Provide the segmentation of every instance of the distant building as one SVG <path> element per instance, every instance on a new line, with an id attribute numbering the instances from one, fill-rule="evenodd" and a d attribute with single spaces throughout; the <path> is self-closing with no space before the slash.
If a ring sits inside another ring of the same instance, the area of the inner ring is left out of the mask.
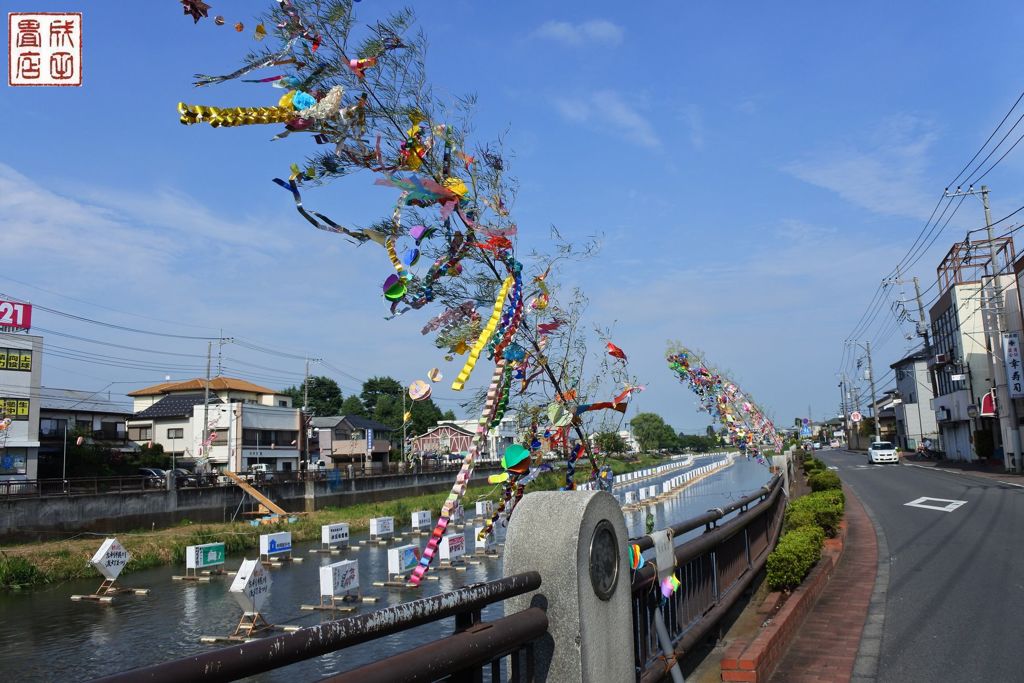
<path id="1" fill-rule="evenodd" d="M 412 439 L 412 454 L 421 457 L 428 454 L 445 455 L 452 453 L 463 455 L 469 453 L 474 433 L 469 430 L 451 422 L 441 422 L 423 434 Z"/>
<path id="2" fill-rule="evenodd" d="M 927 361 L 929 356 L 923 350 L 919 350 L 894 363 L 890 367 L 895 371 L 896 389 L 900 402 L 895 405 L 896 431 L 896 444 L 906 451 L 914 451 L 923 440 L 928 440 L 937 450 L 938 436 L 938 425 L 935 418 L 935 413 L 931 408 L 931 402 L 934 397 Z"/>
<path id="3" fill-rule="evenodd" d="M 506 447 L 516 442 L 519 430 L 518 416 L 512 412 L 508 412 L 501 420 L 498 425 L 488 431 L 479 455 L 479 461 L 498 461 L 504 454 Z M 471 434 L 475 434 L 478 422 L 475 418 L 465 420 L 445 420 L 437 422 L 438 426 L 451 425 Z M 462 450 L 453 449 L 449 452 L 464 454 L 468 453 L 469 446 Z M 418 451 L 414 440 L 414 451 Z M 445 454 L 438 452 L 439 456 Z"/>
<path id="4" fill-rule="evenodd" d="M 0 420 L 9 419 L 10 423 L 0 434 L 0 481 L 36 479 L 38 475 L 39 425 L 40 416 L 41 374 L 43 341 L 42 337 L 14 332 L 0 337 Z"/>
<path id="5" fill-rule="evenodd" d="M 354 415 L 313 417 L 310 421 L 313 435 L 310 444 L 311 454 L 315 451 L 328 469 L 351 466 L 362 466 L 366 469 L 381 470 L 390 457 L 391 445 L 390 435 L 393 430 L 380 422 Z"/>
<path id="6" fill-rule="evenodd" d="M 166 452 L 186 465 L 206 460 L 214 467 L 227 467 L 233 471 L 247 471 L 252 464 L 264 463 L 281 472 L 300 469 L 299 431 L 300 427 L 300 410 L 291 407 L 291 397 L 240 379 L 218 376 L 210 380 L 209 403 L 205 403 L 204 379 L 163 383 L 131 392 L 135 411 L 127 425 L 128 439 L 138 444 L 160 444 Z M 212 439 L 210 447 L 204 454 L 202 447 L 204 429 Z"/>

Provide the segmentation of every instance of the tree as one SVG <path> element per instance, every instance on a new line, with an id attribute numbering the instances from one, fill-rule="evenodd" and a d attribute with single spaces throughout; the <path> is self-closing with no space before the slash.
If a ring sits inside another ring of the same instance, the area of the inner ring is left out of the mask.
<path id="1" fill-rule="evenodd" d="M 328 377 L 322 376 L 310 376 L 308 380 L 308 405 L 311 415 L 318 416 L 328 416 L 341 414 L 343 402 L 343 395 L 336 381 Z M 306 380 L 297 387 L 293 386 L 286 389 L 281 393 L 292 397 L 292 406 L 299 407 L 303 406 L 304 391 L 306 386 Z"/>
<path id="2" fill-rule="evenodd" d="M 623 453 L 628 449 L 627 445 L 620 435 L 616 432 L 600 432 L 595 435 L 595 441 L 599 449 L 606 454 L 619 454 Z"/>
<path id="3" fill-rule="evenodd" d="M 713 426 L 714 425 L 708 425 L 706 428 L 706 433 L 707 437 L 714 438 L 715 436 L 715 430 Z"/>
<path id="4" fill-rule="evenodd" d="M 632 418 L 631 423 L 634 435 L 638 441 L 642 450 L 649 451 L 670 446 L 661 444 L 666 441 L 674 441 L 675 434 L 666 424 L 661 416 L 654 413 L 639 413 Z M 671 431 L 671 439 L 666 438 Z"/>
<path id="5" fill-rule="evenodd" d="M 454 412 L 449 409 L 442 414 L 441 420 L 449 421 L 453 421 L 457 419 Z"/>
<path id="6" fill-rule="evenodd" d="M 372 377 L 363 383 L 362 389 L 360 397 L 368 414 L 373 415 L 376 413 L 378 403 L 383 396 L 388 396 L 397 400 L 400 408 L 403 389 L 402 385 L 396 380 L 390 377 Z"/>
<path id="7" fill-rule="evenodd" d="M 341 405 L 339 412 L 340 415 L 349 416 L 370 417 L 362 401 L 359 397 L 353 394 L 346 398 Z"/>

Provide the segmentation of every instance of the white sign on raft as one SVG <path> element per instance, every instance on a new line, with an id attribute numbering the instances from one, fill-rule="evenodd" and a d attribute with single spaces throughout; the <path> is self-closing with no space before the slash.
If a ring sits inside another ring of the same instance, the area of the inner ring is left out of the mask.
<path id="1" fill-rule="evenodd" d="M 321 538 L 322 544 L 330 546 L 342 545 L 346 547 L 349 543 L 349 523 L 336 523 L 321 526 Z"/>
<path id="2" fill-rule="evenodd" d="M 370 518 L 370 535 L 376 537 L 391 535 L 394 533 L 394 518 L 391 517 Z"/>
<path id="3" fill-rule="evenodd" d="M 412 571 L 418 565 L 420 558 L 420 549 L 418 545 L 414 544 L 406 545 L 388 549 L 388 571 L 389 575 L 404 575 Z"/>
<path id="4" fill-rule="evenodd" d="M 465 536 L 460 533 L 443 536 L 441 541 L 440 548 L 440 560 L 451 562 L 460 560 L 466 554 L 466 547 Z"/>
<path id="5" fill-rule="evenodd" d="M 350 591 L 358 589 L 359 585 L 358 560 L 344 560 L 324 566 L 319 568 L 320 590 L 321 597 L 343 595 Z"/>
<path id="6" fill-rule="evenodd" d="M 627 504 L 632 504 L 637 502 L 637 495 L 635 491 L 627 491 L 624 495 L 624 502 Z"/>
<path id="7" fill-rule="evenodd" d="M 258 560 L 243 560 L 241 565 L 229 589 L 231 595 L 246 613 L 255 613 L 260 611 L 269 596 L 271 581 L 269 570 Z"/>
<path id="8" fill-rule="evenodd" d="M 475 505 L 475 509 L 477 517 L 485 517 L 489 518 L 493 512 L 493 506 L 491 501 L 477 501 Z"/>
<path id="9" fill-rule="evenodd" d="M 107 580 L 115 581 L 131 557 L 127 550 L 114 538 L 107 538 L 90 560 L 90 564 L 98 570 Z"/>
<path id="10" fill-rule="evenodd" d="M 431 527 L 431 515 L 430 511 L 424 510 L 422 511 L 418 511 L 411 513 L 411 524 L 413 529 L 426 529 Z"/>
<path id="11" fill-rule="evenodd" d="M 292 541 L 291 532 L 275 532 L 277 533 L 265 534 L 260 535 L 259 549 L 261 556 L 270 556 L 290 553 L 292 549 Z"/>
<path id="12" fill-rule="evenodd" d="M 211 543 L 191 546 L 186 546 L 186 569 L 204 569 L 210 567 L 222 565 L 225 563 L 225 544 L 222 542 Z"/>
<path id="13" fill-rule="evenodd" d="M 474 529 L 475 547 L 476 551 L 484 551 L 484 552 L 495 549 L 496 541 L 493 531 L 482 538 L 479 535 L 483 528 L 484 527 L 477 527 Z"/>

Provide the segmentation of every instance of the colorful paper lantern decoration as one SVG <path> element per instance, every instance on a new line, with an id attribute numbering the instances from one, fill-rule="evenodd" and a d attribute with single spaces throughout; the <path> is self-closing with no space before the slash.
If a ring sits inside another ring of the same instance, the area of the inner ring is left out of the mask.
<path id="1" fill-rule="evenodd" d="M 429 384 L 421 380 L 417 380 L 410 384 L 408 391 L 410 398 L 414 401 L 420 401 L 428 399 L 431 395 L 432 390 Z"/>

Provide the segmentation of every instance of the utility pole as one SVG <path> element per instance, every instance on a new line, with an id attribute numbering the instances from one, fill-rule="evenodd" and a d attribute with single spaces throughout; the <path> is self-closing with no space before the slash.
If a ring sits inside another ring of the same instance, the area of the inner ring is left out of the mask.
<path id="1" fill-rule="evenodd" d="M 919 316 L 919 322 L 917 331 L 918 335 L 924 337 L 924 350 L 927 357 L 930 345 L 928 329 L 928 325 L 925 320 L 924 311 L 918 276 L 914 276 L 913 281 L 918 308 Z"/>
<path id="2" fill-rule="evenodd" d="M 407 428 L 408 420 L 406 420 L 406 392 L 403 387 L 402 396 L 402 459 L 403 465 L 406 461 L 407 453 L 406 454 L 407 432 Z"/>
<path id="3" fill-rule="evenodd" d="M 209 462 L 209 456 L 207 443 L 208 439 L 208 420 L 209 392 L 211 365 L 212 349 L 212 341 L 208 341 L 208 350 L 206 372 L 206 378 L 204 386 L 204 404 L 203 417 L 202 440 L 202 456 Z"/>
<path id="4" fill-rule="evenodd" d="M 877 402 L 875 386 L 875 377 L 873 371 L 870 340 L 866 344 L 866 349 L 868 361 L 868 368 L 872 399 L 872 411 L 874 420 L 875 434 L 875 441 L 880 441 L 880 428 Z"/>
<path id="5" fill-rule="evenodd" d="M 997 266 L 997 249 L 993 238 L 992 221 L 989 203 L 989 190 L 987 186 L 981 185 L 981 194 L 985 218 L 987 238 L 989 242 L 991 271 L 991 305 L 994 309 L 995 332 L 992 338 L 993 380 L 1004 446 L 1004 465 L 1009 461 L 1017 473 L 1024 471 L 1024 465 L 1021 461 L 1021 448 L 1018 419 L 1014 400 L 1010 398 L 1006 369 L 1004 364 L 1003 333 L 1007 328 L 1005 311 L 1001 292 L 999 270 Z M 1006 453 L 1007 437 L 1012 452 Z"/>
<path id="6" fill-rule="evenodd" d="M 302 439 L 302 461 L 300 464 L 300 470 L 304 469 L 308 469 L 309 457 L 308 443 L 309 439 L 309 429 L 307 423 L 307 416 L 309 411 L 308 402 L 309 372 L 309 360 L 307 356 L 305 363 L 305 376 L 303 384 L 303 404 L 300 413 L 300 427 L 302 431 L 300 435 Z"/>
<path id="7" fill-rule="evenodd" d="M 843 426 L 844 434 L 846 437 L 848 443 L 849 441 L 847 430 L 848 429 L 847 414 L 846 397 L 845 390 L 845 373 L 843 373 L 839 384 L 840 392 L 840 400 L 841 411 L 843 418 Z"/>

